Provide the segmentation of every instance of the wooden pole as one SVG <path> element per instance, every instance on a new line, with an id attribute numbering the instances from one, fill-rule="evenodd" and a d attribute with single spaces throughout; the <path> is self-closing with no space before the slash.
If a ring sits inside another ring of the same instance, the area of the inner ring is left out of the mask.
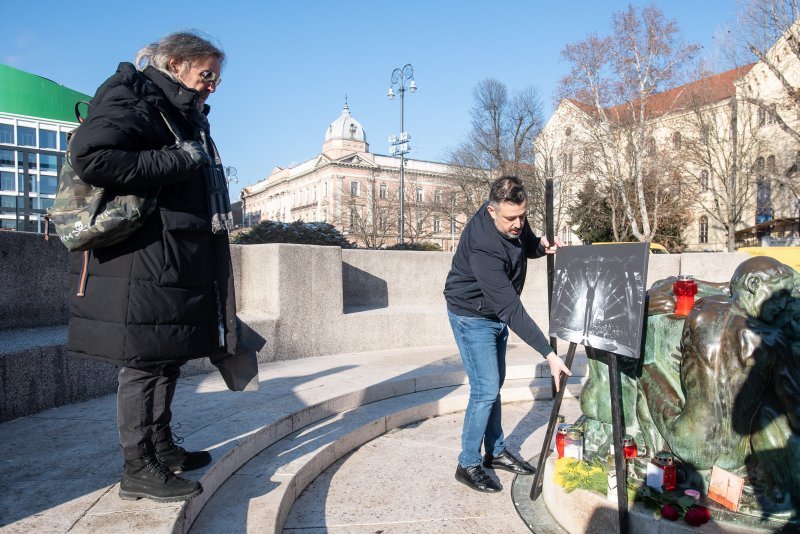
<path id="1" fill-rule="evenodd" d="M 617 491 L 619 530 L 620 534 L 628 534 L 629 530 L 628 519 L 627 480 L 624 454 L 622 443 L 623 436 L 619 373 L 617 363 L 617 354 L 607 353 L 612 414 L 612 431 L 615 455 L 615 462 L 617 481 Z"/>
<path id="2" fill-rule="evenodd" d="M 550 443 L 552 439 L 567 383 L 567 375 L 562 373 L 559 383 L 559 390 L 554 399 L 551 413 L 546 434 L 540 455 L 530 495 L 531 500 L 536 500 L 541 493 L 543 476 L 545 463 L 547 459 Z M 577 344 L 571 341 L 565 360 L 565 364 L 567 368 L 571 370 Z"/>
<path id="3" fill-rule="evenodd" d="M 554 202 L 553 193 L 553 177 L 547 177 L 545 185 L 545 204 L 546 238 L 552 247 L 554 244 L 554 227 L 553 206 Z M 547 254 L 547 265 L 548 301 L 548 324 L 550 321 L 550 317 L 552 305 L 553 287 L 554 271 L 555 259 L 553 254 Z M 549 339 L 550 344 L 554 351 L 558 354 L 557 341 L 552 335 Z M 555 377 L 551 377 L 551 397 L 556 398 Z"/>

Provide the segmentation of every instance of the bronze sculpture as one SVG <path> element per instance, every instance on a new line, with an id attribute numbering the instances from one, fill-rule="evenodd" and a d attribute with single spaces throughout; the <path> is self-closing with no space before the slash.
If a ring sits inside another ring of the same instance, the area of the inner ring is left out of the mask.
<path id="1" fill-rule="evenodd" d="M 650 452 L 668 447 L 690 471 L 705 474 L 715 465 L 741 474 L 759 491 L 760 511 L 785 512 L 800 508 L 800 287 L 800 273 L 769 257 L 754 257 L 740 264 L 728 285 L 698 281 L 698 299 L 686 319 L 674 315 L 675 299 L 671 289 L 674 278 L 656 282 L 648 292 L 648 317 L 642 363 L 621 358 L 623 415 L 626 428 Z M 605 359 L 590 355 L 589 376 L 581 395 L 581 406 L 586 419 L 587 453 L 606 454 L 610 439 L 610 410 Z"/>

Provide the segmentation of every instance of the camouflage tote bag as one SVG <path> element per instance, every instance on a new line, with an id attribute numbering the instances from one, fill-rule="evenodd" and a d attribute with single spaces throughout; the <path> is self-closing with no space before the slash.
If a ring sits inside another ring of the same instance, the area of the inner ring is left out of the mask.
<path id="1" fill-rule="evenodd" d="M 59 176 L 57 192 L 53 205 L 48 209 L 48 220 L 54 224 L 56 232 L 70 251 L 82 251 L 100 248 L 121 242 L 136 232 L 155 209 L 160 189 L 148 191 L 144 196 L 133 193 L 122 194 L 106 188 L 93 186 L 83 181 L 77 174 L 71 164 L 71 136 Z M 178 143 L 180 140 L 175 129 L 162 113 L 162 117 Z M 76 105 L 76 116 L 82 121 Z"/>

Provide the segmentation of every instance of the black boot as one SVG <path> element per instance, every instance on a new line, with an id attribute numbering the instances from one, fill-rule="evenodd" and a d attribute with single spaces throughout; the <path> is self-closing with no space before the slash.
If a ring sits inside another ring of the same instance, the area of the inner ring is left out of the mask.
<path id="1" fill-rule="evenodd" d="M 202 487 L 199 482 L 178 477 L 165 465 L 158 460 L 155 455 L 151 453 L 140 459 L 125 461 L 119 492 L 119 497 L 124 500 L 137 500 L 141 498 L 148 498 L 157 502 L 173 502 L 184 501 L 202 493 Z"/>
<path id="2" fill-rule="evenodd" d="M 155 434 L 152 438 L 157 458 L 170 469 L 175 472 L 183 472 L 193 470 L 208 465 L 212 459 L 210 453 L 206 451 L 188 451 L 176 444 L 171 429 L 168 427 Z M 182 442 L 184 438 L 177 438 L 178 443 Z"/>

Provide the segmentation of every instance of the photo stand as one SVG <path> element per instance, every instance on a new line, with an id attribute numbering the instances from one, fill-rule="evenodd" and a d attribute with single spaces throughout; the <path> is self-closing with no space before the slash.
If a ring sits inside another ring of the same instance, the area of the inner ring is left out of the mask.
<path id="1" fill-rule="evenodd" d="M 635 244 L 569 247 L 559 251 L 559 268 L 555 273 L 555 283 L 549 286 L 551 298 L 550 319 L 551 343 L 555 335 L 570 342 L 564 362 L 566 367 L 571 370 L 578 342 L 585 345 L 587 355 L 594 359 L 602 357 L 596 350 L 605 354 L 608 366 L 613 438 L 617 481 L 626 481 L 626 467 L 622 442 L 624 431 L 621 408 L 621 383 L 617 358 L 622 357 L 639 358 L 644 314 L 645 288 L 649 248 L 648 242 Z M 542 492 L 544 470 L 567 383 L 567 376 L 563 374 L 560 378 L 530 494 L 531 500 L 535 501 Z M 619 532 L 625 534 L 629 533 L 627 483 L 617 484 Z"/>

